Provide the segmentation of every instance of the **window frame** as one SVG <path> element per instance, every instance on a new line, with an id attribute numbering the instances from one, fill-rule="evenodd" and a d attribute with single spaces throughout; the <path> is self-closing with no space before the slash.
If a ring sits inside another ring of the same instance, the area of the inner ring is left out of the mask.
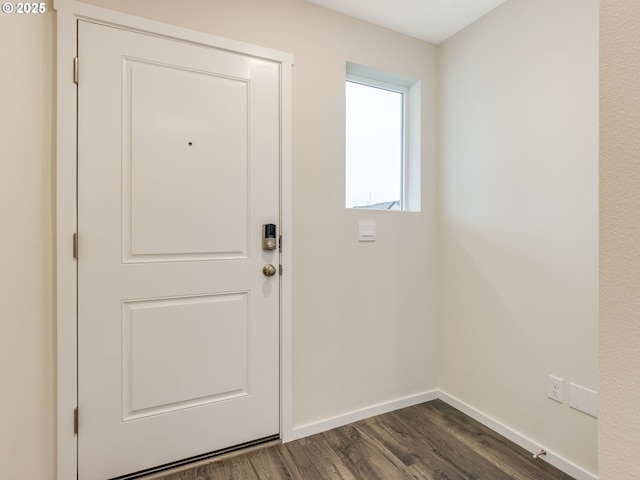
<path id="1" fill-rule="evenodd" d="M 413 212 L 419 212 L 421 208 L 421 120 L 421 82 L 417 79 L 358 64 L 351 62 L 347 62 L 345 80 L 345 112 L 346 110 L 346 83 L 350 82 L 403 94 L 402 113 L 402 143 L 400 179 L 401 187 L 400 209 L 388 211 Z M 346 174 L 347 160 L 345 151 L 345 189 L 343 200 L 346 208 L 350 210 L 357 210 L 363 207 L 350 207 L 346 205 L 346 195 L 347 181 Z M 387 211 L 383 209 L 369 209 L 364 206 L 366 210 Z M 347 132 L 345 123 L 345 146 Z"/>
<path id="2" fill-rule="evenodd" d="M 408 138 L 407 131 L 407 103 L 409 91 L 407 87 L 359 75 L 347 73 L 345 82 L 349 83 L 353 83 L 372 88 L 384 90 L 402 95 L 401 130 L 400 173 L 399 177 L 400 187 L 400 210 L 404 211 L 407 203 L 406 186 L 406 165 L 407 142 Z M 346 207 L 349 208 L 366 208 L 364 207 Z M 370 209 L 374 211 L 379 209 Z"/>

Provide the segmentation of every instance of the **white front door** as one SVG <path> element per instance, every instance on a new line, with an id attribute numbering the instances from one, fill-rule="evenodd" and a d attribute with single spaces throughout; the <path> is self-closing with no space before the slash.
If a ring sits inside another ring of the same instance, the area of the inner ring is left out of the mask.
<path id="1" fill-rule="evenodd" d="M 280 98 L 280 64 L 269 60 L 79 21 L 78 150 L 78 393 L 79 419 L 78 452 L 80 480 L 113 478 L 279 433 L 279 275 L 264 275 L 264 264 L 279 265 L 278 250 L 262 250 L 262 224 L 279 224 Z"/>

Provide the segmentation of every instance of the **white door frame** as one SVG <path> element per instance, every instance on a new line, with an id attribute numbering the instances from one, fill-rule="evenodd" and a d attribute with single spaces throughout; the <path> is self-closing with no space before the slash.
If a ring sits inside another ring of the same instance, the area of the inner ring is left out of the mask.
<path id="1" fill-rule="evenodd" d="M 293 55 L 286 53 L 121 13 L 70 0 L 54 0 L 54 8 L 57 12 L 57 143 L 56 176 L 57 194 L 56 217 L 57 376 L 57 480 L 77 478 L 77 436 L 74 432 L 74 410 L 77 405 L 78 386 L 77 381 L 77 264 L 73 254 L 73 236 L 77 231 L 77 90 L 74 80 L 74 59 L 77 54 L 77 22 L 81 19 L 134 31 L 237 52 L 278 62 L 281 66 L 281 155 L 280 172 L 281 194 L 280 231 L 283 235 L 283 240 L 280 310 L 280 435 L 284 442 L 292 438 L 292 194 L 292 140 L 291 123 L 292 107 L 291 100 Z M 79 72 L 80 82 L 82 73 L 80 65 Z"/>

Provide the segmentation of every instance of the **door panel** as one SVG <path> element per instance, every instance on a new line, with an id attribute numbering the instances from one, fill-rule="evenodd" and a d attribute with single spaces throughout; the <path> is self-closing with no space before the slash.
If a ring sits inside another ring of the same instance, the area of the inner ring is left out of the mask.
<path id="1" fill-rule="evenodd" d="M 262 251 L 261 224 L 278 223 L 280 132 L 279 64 L 231 52 L 126 31 L 81 21 L 79 25 L 79 55 L 82 75 L 78 88 L 78 229 L 81 247 L 78 262 L 78 402 L 80 414 L 78 445 L 80 480 L 112 478 L 279 433 L 279 277 L 264 277 L 261 267 L 266 263 L 279 264 L 278 251 Z"/>
<path id="2" fill-rule="evenodd" d="M 248 291 L 224 294 L 189 297 L 123 302 L 123 398 L 125 409 L 123 416 L 124 421 L 247 395 L 249 390 L 247 370 L 249 363 L 248 352 Z M 188 346 L 187 351 L 175 348 L 180 345 Z M 225 368 L 210 367 L 223 364 Z"/>
<path id="3" fill-rule="evenodd" d="M 149 255 L 164 255 L 163 260 L 184 258 L 192 254 L 246 256 L 248 236 L 248 187 L 247 183 L 248 155 L 248 80 L 223 77 L 209 73 L 125 59 L 124 110 L 124 131 L 129 134 L 123 141 L 124 167 L 130 176 L 125 183 L 125 219 L 128 229 L 124 230 L 126 240 L 130 242 L 127 261 L 140 260 Z M 191 195 L 183 195 L 186 184 Z M 219 235 L 222 225 L 226 234 Z M 225 182 L 216 182 L 223 177 Z M 216 162 L 212 158 L 225 160 Z"/>

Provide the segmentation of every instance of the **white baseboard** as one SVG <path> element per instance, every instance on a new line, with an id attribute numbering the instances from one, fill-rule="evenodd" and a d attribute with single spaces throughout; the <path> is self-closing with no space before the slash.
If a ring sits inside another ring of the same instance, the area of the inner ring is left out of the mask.
<path id="1" fill-rule="evenodd" d="M 587 471 L 561 456 L 556 454 L 545 447 L 535 442 L 519 432 L 505 425 L 452 396 L 442 391 L 438 391 L 438 398 L 506 438 L 512 441 L 521 447 L 533 453 L 537 453 L 544 448 L 546 455 L 539 457 L 540 461 L 545 461 L 578 480 L 598 480 L 598 476 L 592 473 Z"/>
<path id="2" fill-rule="evenodd" d="M 313 435 L 352 423 L 361 420 L 385 413 L 437 399 L 439 391 L 435 390 L 425 392 L 378 404 L 341 415 L 294 427 L 290 432 L 284 432 L 283 441 L 287 442 Z"/>

